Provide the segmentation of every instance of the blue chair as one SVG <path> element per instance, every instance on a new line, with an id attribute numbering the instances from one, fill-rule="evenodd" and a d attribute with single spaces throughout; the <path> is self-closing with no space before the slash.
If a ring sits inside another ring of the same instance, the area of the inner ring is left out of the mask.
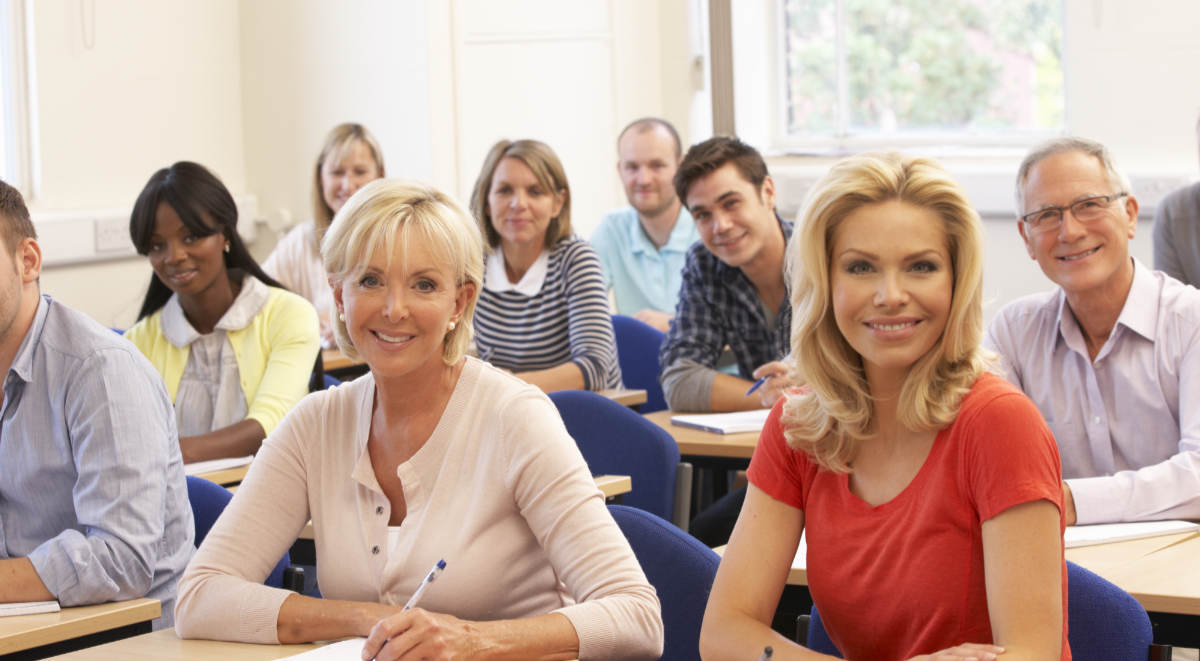
<path id="1" fill-rule="evenodd" d="M 624 506 L 610 505 L 609 511 L 629 542 L 650 583 L 654 586 L 661 603 L 665 637 L 662 661 L 700 661 L 699 642 L 701 626 L 708 598 L 720 561 L 716 553 L 668 522 L 643 511 Z"/>
<path id="2" fill-rule="evenodd" d="M 233 496 L 227 489 L 205 479 L 193 476 L 186 476 L 188 495 L 193 512 L 195 529 L 195 544 L 198 548 Z M 290 568 L 290 555 L 286 552 L 263 584 L 270 587 L 283 588 L 285 571 Z"/>
<path id="3" fill-rule="evenodd" d="M 341 385 L 342 381 L 334 377 L 324 373 L 323 377 L 324 387 L 323 389 L 327 390 L 336 386 Z"/>
<path id="4" fill-rule="evenodd" d="M 658 378 L 660 370 L 659 361 L 659 350 L 663 342 L 664 334 L 656 329 L 634 318 L 621 315 L 612 315 L 612 321 L 618 352 L 618 358 L 624 384 L 628 388 L 645 390 L 647 394 L 647 401 L 639 407 L 640 412 L 649 413 L 668 409 Z"/>
<path id="5" fill-rule="evenodd" d="M 593 474 L 629 475 L 632 480 L 632 491 L 623 497 L 623 503 L 674 522 L 685 531 L 690 516 L 691 464 L 681 464 L 678 446 L 669 434 L 629 408 L 596 393 L 579 390 L 553 392 L 550 397 L 558 409 L 568 432 L 573 437 Z"/>
<path id="6" fill-rule="evenodd" d="M 1131 595 L 1105 579 L 1074 563 L 1068 561 L 1068 638 L 1073 658 L 1090 661 L 1123 661 L 1170 658 L 1170 646 L 1154 645 L 1152 626 L 1144 609 Z M 823 627 L 815 605 L 811 612 L 806 637 L 808 649 L 842 658 Z"/>

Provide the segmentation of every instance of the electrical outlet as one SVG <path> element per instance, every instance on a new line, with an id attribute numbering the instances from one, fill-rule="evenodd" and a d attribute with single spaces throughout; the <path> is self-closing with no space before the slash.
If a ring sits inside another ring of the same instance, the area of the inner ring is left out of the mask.
<path id="1" fill-rule="evenodd" d="M 136 250 L 131 241 L 129 231 L 129 219 L 128 215 L 118 216 L 108 216 L 98 217 L 94 220 L 95 240 L 95 253 L 108 255 L 119 254 L 135 254 Z"/>

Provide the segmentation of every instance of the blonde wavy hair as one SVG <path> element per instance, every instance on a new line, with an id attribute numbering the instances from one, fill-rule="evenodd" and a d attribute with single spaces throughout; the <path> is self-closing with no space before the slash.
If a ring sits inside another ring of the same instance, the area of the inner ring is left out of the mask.
<path id="1" fill-rule="evenodd" d="M 953 293 L 946 327 L 941 337 L 927 353 L 915 362 L 902 387 L 899 401 L 900 421 L 911 431 L 929 431 L 946 427 L 956 418 L 961 401 L 976 380 L 993 365 L 994 357 L 980 346 L 984 333 L 982 306 L 982 225 L 966 194 L 957 181 L 934 160 L 893 152 L 865 154 L 838 162 L 809 194 L 788 250 L 786 272 L 791 284 L 791 303 L 793 311 L 791 380 L 804 390 L 785 401 L 782 420 L 788 445 L 807 454 L 823 468 L 838 473 L 847 473 L 863 439 L 873 433 L 874 402 L 866 381 L 861 356 L 851 347 L 838 328 L 833 311 L 830 271 L 833 247 L 842 222 L 861 207 L 897 200 L 932 212 L 942 219 L 953 272 Z"/>
<path id="2" fill-rule="evenodd" d="M 458 286 L 473 282 L 476 293 L 467 303 L 460 321 L 443 339 L 443 363 L 453 365 L 464 355 L 472 338 L 472 319 L 479 293 L 482 289 L 484 247 L 481 235 L 472 217 L 457 201 L 428 184 L 402 179 L 379 179 L 369 183 L 355 193 L 335 216 L 322 242 L 321 255 L 332 286 L 338 288 L 346 278 L 355 279 L 364 272 L 372 256 L 382 252 L 387 256 L 389 268 L 398 250 L 403 254 L 410 241 L 419 241 L 431 250 L 438 261 L 450 264 Z M 331 321 L 338 348 L 351 359 L 360 358 L 343 321 L 335 315 Z"/>

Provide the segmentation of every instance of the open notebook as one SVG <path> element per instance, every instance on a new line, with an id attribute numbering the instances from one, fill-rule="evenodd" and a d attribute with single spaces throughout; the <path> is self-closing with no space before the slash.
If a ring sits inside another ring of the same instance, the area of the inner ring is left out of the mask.
<path id="1" fill-rule="evenodd" d="M 1200 525 L 1184 521 L 1154 521 L 1148 522 L 1106 524 L 1067 527 L 1064 538 L 1066 548 L 1074 548 L 1176 534 L 1200 531 Z"/>
<path id="2" fill-rule="evenodd" d="M 218 459 L 206 461 L 195 462 L 184 465 L 185 475 L 193 476 L 218 471 L 236 468 L 250 464 L 253 460 L 253 456 L 245 456 L 247 457 Z"/>
<path id="3" fill-rule="evenodd" d="M 728 413 L 706 414 L 676 415 L 670 418 L 673 425 L 698 429 L 714 433 L 725 434 L 745 433 L 750 432 L 757 433 L 761 431 L 770 413 L 770 409 Z"/>
<path id="4" fill-rule="evenodd" d="M 363 648 L 366 638 L 354 638 L 330 644 L 323 647 L 290 657 L 295 660 L 310 661 L 361 661 Z"/>
<path id="5" fill-rule="evenodd" d="M 34 602 L 12 603 L 0 604 L 0 617 L 46 613 L 60 612 L 60 604 L 56 601 L 42 601 L 40 602 Z"/>

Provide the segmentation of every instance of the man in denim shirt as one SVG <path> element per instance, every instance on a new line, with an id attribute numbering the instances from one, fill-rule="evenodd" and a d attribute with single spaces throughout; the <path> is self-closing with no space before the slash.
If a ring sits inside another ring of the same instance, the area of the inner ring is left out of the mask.
<path id="1" fill-rule="evenodd" d="M 194 551 L 193 524 L 171 403 L 160 377 L 132 344 L 78 312 L 39 293 L 41 253 L 27 208 L 16 190 L 0 181 L 0 365 L 4 391 L 0 411 L 0 603 L 58 600 L 63 607 L 150 597 L 162 602 L 162 617 L 152 622 L 155 629 L 172 626 L 177 581 Z"/>
<path id="2" fill-rule="evenodd" d="M 793 224 L 774 215 L 775 188 L 759 152 L 735 138 L 715 137 L 690 148 L 675 178 L 677 194 L 691 213 L 702 240 L 687 255 L 675 318 L 660 350 L 661 381 L 668 404 L 673 411 L 702 412 L 748 410 L 772 406 L 789 384 L 781 360 L 790 350 L 791 311 L 783 273 L 785 249 Z M 717 362 L 725 346 L 729 346 L 737 362 L 740 378 L 717 371 Z M 757 378 L 770 377 L 752 396 L 745 395 Z"/>

